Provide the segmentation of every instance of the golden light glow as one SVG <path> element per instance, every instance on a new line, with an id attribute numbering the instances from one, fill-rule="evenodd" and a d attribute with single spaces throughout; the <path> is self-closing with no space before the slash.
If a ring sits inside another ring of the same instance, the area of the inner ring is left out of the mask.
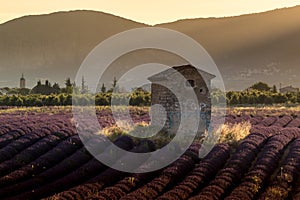
<path id="1" fill-rule="evenodd" d="M 300 5 L 300 0 L 225 0 L 190 0 L 186 1 L 178 0 L 154 0 L 150 1 L 132 0 L 28 0 L 24 1 L 16 0 L 0 0 L 0 23 L 2 23 L 12 19 L 26 15 L 42 14 L 60 11 L 77 10 L 81 9 L 102 11 L 133 20 L 151 25 L 164 22 L 168 22 L 186 18 L 213 17 L 232 16 L 270 10 L 278 8 Z"/>

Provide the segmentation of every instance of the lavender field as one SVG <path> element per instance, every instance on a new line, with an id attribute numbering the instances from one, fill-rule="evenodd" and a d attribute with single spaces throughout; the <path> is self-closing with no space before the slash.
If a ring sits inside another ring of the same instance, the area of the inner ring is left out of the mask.
<path id="1" fill-rule="evenodd" d="M 138 174 L 130 174 L 109 168 L 92 157 L 84 147 L 75 129 L 70 108 L 17 109 L 3 108 L 0 113 L 0 194 L 1 199 L 149 199 L 173 200 L 180 199 L 300 199 L 300 115 L 296 112 L 288 112 L 284 114 L 263 112 L 254 114 L 249 112 L 229 112 L 226 117 L 226 124 L 238 124 L 246 121 L 251 124 L 250 134 L 233 146 L 229 143 L 223 142 L 217 144 L 205 158 L 201 159 L 197 156 L 201 145 L 195 141 L 186 152 L 175 162 L 163 169 L 154 172 Z M 125 135 L 121 135 L 112 142 L 118 146 L 129 151 L 139 153 L 153 151 L 156 147 L 151 140 L 144 140 L 138 143 Z M 135 123 L 149 123 L 149 117 L 147 108 L 131 107 L 131 115 Z M 100 124 L 107 128 L 116 125 L 108 108 L 97 109 L 97 114 Z M 103 149 L 103 154 L 111 155 Z"/>

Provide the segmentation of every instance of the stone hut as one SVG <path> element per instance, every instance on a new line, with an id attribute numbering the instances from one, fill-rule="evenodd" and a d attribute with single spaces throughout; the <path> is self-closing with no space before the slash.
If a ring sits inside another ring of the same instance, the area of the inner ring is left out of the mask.
<path id="1" fill-rule="evenodd" d="M 180 123 L 181 118 L 180 113 L 180 105 L 176 96 L 173 92 L 164 86 L 167 82 L 177 88 L 176 90 L 183 91 L 188 88 L 189 89 L 193 89 L 196 95 L 201 110 L 199 114 L 201 123 L 200 121 L 198 132 L 202 133 L 208 127 L 211 115 L 210 113 L 211 103 L 210 93 L 209 92 L 211 88 L 211 80 L 216 76 L 202 70 L 198 69 L 193 66 L 189 65 L 185 65 L 183 66 L 178 66 L 171 68 L 159 73 L 152 76 L 147 79 L 151 81 L 151 96 L 152 100 L 151 103 L 153 105 L 158 104 L 164 107 L 166 113 L 165 116 L 166 116 L 165 123 L 163 129 L 171 134 L 176 133 Z M 157 125 L 163 121 L 159 118 L 161 115 L 161 110 L 157 110 L 153 111 L 151 110 L 152 114 L 151 125 Z M 180 73 L 185 79 L 179 80 L 175 75 L 176 71 Z M 188 99 L 186 99 L 186 103 L 188 103 Z"/>

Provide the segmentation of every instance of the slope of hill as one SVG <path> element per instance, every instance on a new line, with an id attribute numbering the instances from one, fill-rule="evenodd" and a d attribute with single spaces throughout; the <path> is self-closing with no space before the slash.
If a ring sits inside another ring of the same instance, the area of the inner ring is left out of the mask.
<path id="1" fill-rule="evenodd" d="M 165 24 L 159 24 L 155 26 L 177 30 L 190 36 L 203 45 L 216 62 L 223 76 L 227 89 L 243 89 L 256 81 L 262 80 L 271 84 L 292 84 L 300 87 L 300 82 L 297 78 L 300 74 L 300 60 L 298 56 L 300 49 L 300 5 L 292 8 L 286 8 L 262 13 L 222 18 L 213 18 L 187 19 Z M 46 15 L 22 17 L 0 25 L 0 78 L 2 86 L 13 86 L 18 84 L 18 78 L 23 71 L 25 73 L 29 86 L 33 85 L 38 78 L 47 78 L 54 81 L 61 81 L 68 77 L 73 78 L 78 68 L 85 57 L 97 44 L 110 36 L 125 30 L 141 27 L 146 27 L 147 25 L 104 13 L 91 11 L 73 11 L 69 12 L 60 12 Z M 140 62 L 150 59 L 142 53 L 137 56 Z M 136 61 L 132 62 L 125 58 L 123 63 L 134 65 Z M 122 68 L 122 64 L 118 64 L 117 68 Z"/>
<path id="2" fill-rule="evenodd" d="M 245 15 L 236 17 L 182 20 L 171 23 L 158 25 L 158 26 L 173 29 L 184 33 L 190 36 L 204 46 L 214 59 L 222 73 L 224 79 L 226 83 L 227 88 L 242 89 L 258 80 L 262 80 L 270 83 L 279 84 L 279 82 L 300 86 L 300 82 L 297 78 L 300 74 L 299 68 L 300 64 L 299 54 L 300 50 L 300 6 L 296 7 L 276 10 L 263 13 Z"/>
<path id="3" fill-rule="evenodd" d="M 21 72 L 24 72 L 27 79 L 32 81 L 28 84 L 34 84 L 37 78 L 46 78 L 58 81 L 64 80 L 68 77 L 73 77 L 81 63 L 88 53 L 99 43 L 109 37 L 120 32 L 130 29 L 144 26 L 146 25 L 104 13 L 91 11 L 73 11 L 69 12 L 61 12 L 45 15 L 22 17 L 0 25 L 0 69 L 1 73 L 0 80 L 14 80 L 16 81 L 8 84 L 16 85 Z"/>

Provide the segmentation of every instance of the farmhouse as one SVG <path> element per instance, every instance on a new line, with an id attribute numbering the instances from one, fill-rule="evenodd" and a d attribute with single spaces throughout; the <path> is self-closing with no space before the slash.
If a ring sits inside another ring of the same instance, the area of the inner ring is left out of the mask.
<path id="1" fill-rule="evenodd" d="M 188 98 L 183 102 L 179 103 L 177 98 L 175 94 L 163 85 L 170 84 L 177 88 L 176 90 L 180 91 L 184 91 L 188 88 L 189 89 L 193 89 L 196 95 L 201 111 L 199 114 L 201 119 L 198 132 L 203 132 L 208 126 L 210 119 L 211 97 L 210 99 L 211 80 L 216 76 L 199 69 L 198 69 L 193 66 L 189 65 L 182 66 L 178 66 L 171 68 L 159 73 L 152 76 L 147 79 L 151 81 L 151 105 L 160 104 L 165 109 L 166 115 L 166 120 L 164 126 L 164 130 L 170 133 L 176 133 L 179 126 L 181 117 L 180 114 L 180 107 L 185 103 L 189 104 Z M 151 124 L 155 126 L 157 123 L 161 123 L 160 114 L 161 110 L 151 111 L 152 115 Z M 184 77 L 183 81 L 176 79 L 176 71 L 180 73 Z"/>
<path id="2" fill-rule="evenodd" d="M 280 88 L 280 93 L 284 93 L 283 94 L 290 92 L 299 92 L 299 88 L 292 87 L 291 85 L 286 87 Z"/>

